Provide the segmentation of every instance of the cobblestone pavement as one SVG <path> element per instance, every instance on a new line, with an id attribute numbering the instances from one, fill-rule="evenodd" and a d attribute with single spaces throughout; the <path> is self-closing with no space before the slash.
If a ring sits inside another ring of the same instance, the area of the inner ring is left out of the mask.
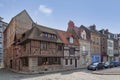
<path id="1" fill-rule="evenodd" d="M 75 70 L 67 71 L 56 73 L 40 74 L 28 75 L 20 74 L 5 70 L 6 69 L 1 69 L 0 72 L 0 80 L 120 80 L 120 75 L 100 75 L 92 74 L 92 71 L 84 70 L 86 69 Z"/>
<path id="2" fill-rule="evenodd" d="M 92 72 L 96 74 L 107 75 L 120 75 L 120 67 L 114 67 L 116 68 L 111 68 L 98 71 L 97 71 Z"/>

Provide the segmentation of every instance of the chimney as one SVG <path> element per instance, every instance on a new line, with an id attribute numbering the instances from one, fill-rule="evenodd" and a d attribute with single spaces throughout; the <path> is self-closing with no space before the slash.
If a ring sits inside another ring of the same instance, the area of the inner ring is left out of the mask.
<path id="1" fill-rule="evenodd" d="M 102 34 L 105 34 L 105 30 L 103 28 L 102 30 Z"/>
<path id="2" fill-rule="evenodd" d="M 74 22 L 70 20 L 68 23 L 68 28 L 73 28 L 74 26 Z"/>
<path id="3" fill-rule="evenodd" d="M 96 25 L 95 24 L 89 27 L 91 30 L 96 30 Z"/>
<path id="4" fill-rule="evenodd" d="M 105 31 L 105 34 L 108 34 L 109 30 L 107 28 Z"/>

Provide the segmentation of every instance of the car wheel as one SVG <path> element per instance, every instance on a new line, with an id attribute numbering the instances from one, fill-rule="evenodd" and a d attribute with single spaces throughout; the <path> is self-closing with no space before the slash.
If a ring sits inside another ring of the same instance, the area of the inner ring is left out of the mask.
<path id="1" fill-rule="evenodd" d="M 95 68 L 95 71 L 99 69 L 97 68 Z"/>

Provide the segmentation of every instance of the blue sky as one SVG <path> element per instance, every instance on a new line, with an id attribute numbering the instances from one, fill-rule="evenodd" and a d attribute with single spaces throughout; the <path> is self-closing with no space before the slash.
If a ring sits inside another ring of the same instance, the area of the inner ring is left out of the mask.
<path id="1" fill-rule="evenodd" d="M 97 28 L 97 29 L 108 28 L 109 30 L 110 31 L 114 33 L 120 33 L 119 28 L 120 30 L 120 0 L 0 0 L 0 16 L 4 18 L 4 21 L 9 22 L 11 19 L 13 17 L 20 12 L 25 9 L 27 10 L 27 11 L 30 15 L 33 20 L 39 24 L 54 28 L 60 29 L 62 30 L 66 30 L 67 28 L 67 24 L 69 20 L 70 20 L 74 21 L 75 25 L 79 27 L 80 25 L 84 25 L 88 27 L 89 26 L 95 24 L 96 24 Z"/>

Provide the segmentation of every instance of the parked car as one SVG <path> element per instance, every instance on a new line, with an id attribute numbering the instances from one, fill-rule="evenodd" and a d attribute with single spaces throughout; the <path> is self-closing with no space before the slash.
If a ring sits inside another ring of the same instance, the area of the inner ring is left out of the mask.
<path id="1" fill-rule="evenodd" d="M 112 61 L 111 63 L 113 63 L 114 67 L 116 67 L 120 66 L 120 62 L 116 61 Z"/>
<path id="2" fill-rule="evenodd" d="M 114 64 L 111 62 L 105 61 L 107 62 L 103 62 L 104 67 L 106 68 L 110 68 L 114 67 Z"/>
<path id="3" fill-rule="evenodd" d="M 93 63 L 92 63 L 89 65 L 88 65 L 87 69 L 90 70 L 94 70 L 103 69 L 104 67 L 103 63 L 95 62 Z"/>

